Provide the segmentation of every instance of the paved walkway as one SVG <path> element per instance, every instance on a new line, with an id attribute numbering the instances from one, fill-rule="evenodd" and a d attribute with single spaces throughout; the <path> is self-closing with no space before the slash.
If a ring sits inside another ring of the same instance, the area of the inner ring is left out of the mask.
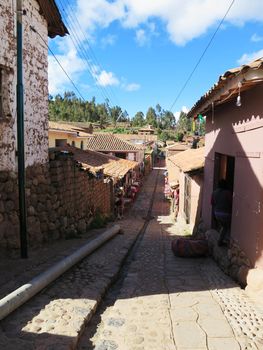
<path id="1" fill-rule="evenodd" d="M 157 171 L 154 171 L 148 178 L 143 190 L 130 213 L 124 220 L 120 221 L 124 234 L 117 236 L 65 274 L 49 287 L 0 323 L 0 349 L 15 350 L 44 350 L 81 349 L 112 350 L 171 350 L 210 350 L 263 349 L 262 335 L 263 327 L 263 317 L 261 313 L 238 286 L 222 273 L 210 259 L 199 259 L 195 260 L 175 258 L 170 250 L 170 243 L 175 234 L 182 232 L 182 228 L 170 221 L 167 202 L 164 201 L 162 191 L 163 179 L 160 175 L 152 213 L 155 217 L 150 222 L 137 251 L 129 266 L 124 282 L 110 298 L 110 303 L 100 315 L 88 323 L 101 300 L 102 296 L 116 278 L 126 256 L 143 226 L 154 187 Z M 41 262 L 35 271 L 44 269 Z M 80 339 L 86 322 L 87 328 Z M 26 279 L 26 273 L 22 273 L 22 280 Z M 53 259 L 59 259 L 47 251 Z M 30 271 L 30 263 L 25 271 Z"/>
<path id="2" fill-rule="evenodd" d="M 243 291 L 233 281 L 223 274 L 211 259 L 184 259 L 175 257 L 170 248 L 171 241 L 178 232 L 178 227 L 170 221 L 167 204 L 163 201 L 162 188 L 162 182 L 159 183 L 152 213 L 155 218 L 150 223 L 143 239 L 129 269 L 118 295 L 109 296 L 109 300 L 100 317 L 95 318 L 88 326 L 79 344 L 79 350 L 176 350 L 228 350 L 263 349 L 263 315 L 247 297 Z"/>

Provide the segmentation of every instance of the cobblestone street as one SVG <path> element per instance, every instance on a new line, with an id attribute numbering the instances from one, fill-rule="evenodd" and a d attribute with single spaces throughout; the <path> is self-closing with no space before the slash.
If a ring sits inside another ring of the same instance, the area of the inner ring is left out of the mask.
<path id="1" fill-rule="evenodd" d="M 136 202 L 120 223 L 123 233 L 112 239 L 63 275 L 56 281 L 1 322 L 0 335 L 0 349 L 22 350 L 60 350 L 65 349 L 96 350 L 228 350 L 263 349 L 263 313 L 231 279 L 224 275 L 210 258 L 194 259 L 184 259 L 175 257 L 170 249 L 171 241 L 177 235 L 183 232 L 184 227 L 172 222 L 169 213 L 169 203 L 163 199 L 163 169 L 155 169 L 146 180 Z M 26 281 L 26 276 L 21 276 L 21 281 Z M 51 263 L 52 251 L 49 251 Z"/>
<path id="2" fill-rule="evenodd" d="M 247 297 L 243 291 L 231 279 L 224 275 L 211 259 L 184 259 L 175 257 L 170 248 L 171 239 L 183 229 L 170 220 L 168 203 L 163 200 L 163 180 L 160 176 L 156 192 L 152 213 L 154 219 L 150 221 L 142 241 L 130 265 L 122 286 L 109 295 L 103 308 L 87 327 L 79 345 L 79 350 L 112 350 L 116 349 L 127 350 L 227 350 L 263 349 L 263 314 Z"/>

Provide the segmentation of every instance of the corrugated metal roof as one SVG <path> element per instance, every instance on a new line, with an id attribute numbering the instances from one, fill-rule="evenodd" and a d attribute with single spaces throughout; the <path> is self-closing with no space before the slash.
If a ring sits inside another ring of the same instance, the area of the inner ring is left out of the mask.
<path id="1" fill-rule="evenodd" d="M 48 33 L 49 37 L 53 38 L 58 35 L 60 36 L 64 36 L 69 33 L 64 23 L 63 23 L 61 15 L 55 1 L 53 0 L 37 0 L 40 6 L 40 12 L 45 18 L 47 22 L 48 26 Z"/>
<path id="2" fill-rule="evenodd" d="M 172 162 L 184 172 L 188 172 L 199 169 L 203 168 L 204 166 L 205 159 L 204 154 L 205 147 L 201 147 L 196 149 L 191 149 L 183 151 L 175 155 L 169 157 L 169 160 Z"/>
<path id="3" fill-rule="evenodd" d="M 99 151 L 103 152 L 104 151 L 110 152 L 112 151 L 116 152 L 117 151 L 123 152 L 130 151 L 139 151 L 139 148 L 132 144 L 117 137 L 112 134 L 104 134 L 100 133 L 102 134 L 94 134 L 93 137 L 88 140 L 87 148 L 91 150 Z"/>
<path id="4" fill-rule="evenodd" d="M 82 150 L 75 147 L 69 146 L 68 145 L 64 146 L 55 148 L 55 150 L 66 151 L 73 154 L 75 160 L 81 164 L 84 169 L 88 169 L 94 173 L 99 169 L 103 169 L 105 175 L 109 176 L 115 179 L 121 178 L 127 174 L 127 172 L 137 167 L 140 164 L 137 162 L 123 159 L 93 151 L 87 150 Z"/>
<path id="5" fill-rule="evenodd" d="M 258 70 L 263 68 L 263 57 L 253 61 L 248 64 L 242 65 L 242 66 L 227 70 L 224 74 L 220 76 L 218 82 L 211 87 L 210 90 L 205 93 L 195 104 L 188 113 L 190 117 L 196 114 L 197 112 L 200 113 L 203 105 L 210 99 L 213 101 L 213 98 L 219 90 L 223 88 L 230 80 L 240 75 L 244 74 L 250 70 Z M 259 83 L 257 79 L 249 81 L 244 81 L 241 87 L 241 91 L 249 89 Z M 233 98 L 232 93 L 238 93 L 238 89 L 236 87 L 235 91 L 229 91 L 229 96 L 230 94 Z M 224 96 L 221 96 L 217 102 L 220 102 L 220 99 L 227 100 L 227 98 L 224 99 Z"/>

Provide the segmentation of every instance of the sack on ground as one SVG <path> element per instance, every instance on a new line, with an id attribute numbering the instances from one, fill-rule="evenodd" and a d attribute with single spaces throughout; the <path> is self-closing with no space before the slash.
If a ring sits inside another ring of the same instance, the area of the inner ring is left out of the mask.
<path id="1" fill-rule="evenodd" d="M 171 244 L 171 247 L 173 252 L 176 256 L 183 257 L 198 257 L 205 256 L 208 252 L 208 244 L 207 240 L 195 240 L 183 238 L 178 238 L 174 240 L 173 240 Z"/>

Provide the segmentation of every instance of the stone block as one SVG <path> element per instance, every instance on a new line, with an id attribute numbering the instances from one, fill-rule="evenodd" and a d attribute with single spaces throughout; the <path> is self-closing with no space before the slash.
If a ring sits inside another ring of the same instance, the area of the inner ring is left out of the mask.
<path id="1" fill-rule="evenodd" d="M 263 269 L 257 268 L 252 268 L 254 269 L 249 269 L 247 276 L 247 285 L 246 290 L 257 293 L 258 292 L 262 292 L 263 288 Z"/>
<path id="2" fill-rule="evenodd" d="M 248 269 L 250 268 L 244 265 L 242 265 L 239 269 L 237 275 L 237 279 L 241 286 L 244 287 L 247 285 L 247 277 L 250 269 Z"/>

